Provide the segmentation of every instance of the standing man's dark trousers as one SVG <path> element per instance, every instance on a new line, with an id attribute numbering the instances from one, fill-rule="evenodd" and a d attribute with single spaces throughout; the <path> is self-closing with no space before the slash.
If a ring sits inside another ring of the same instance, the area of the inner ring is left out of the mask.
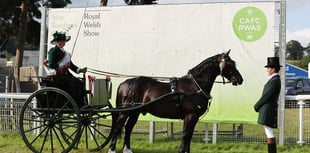
<path id="1" fill-rule="evenodd" d="M 276 146 L 276 142 L 275 138 L 267 138 L 268 149 L 268 153 L 276 153 L 277 151 Z"/>
<path id="2" fill-rule="evenodd" d="M 58 75 L 54 78 L 57 80 L 56 87 L 61 89 L 68 93 L 75 101 L 77 105 L 79 108 L 85 105 L 86 105 L 85 102 L 84 98 L 86 93 L 84 86 L 81 80 L 75 77 L 70 73 L 62 73 Z"/>

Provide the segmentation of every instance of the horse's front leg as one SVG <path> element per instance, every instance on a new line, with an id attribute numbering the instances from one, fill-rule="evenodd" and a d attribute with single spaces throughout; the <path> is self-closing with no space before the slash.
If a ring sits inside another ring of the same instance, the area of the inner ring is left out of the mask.
<path id="1" fill-rule="evenodd" d="M 177 153 L 190 153 L 190 146 L 191 140 L 194 130 L 196 124 L 199 116 L 196 114 L 189 114 L 185 116 L 183 124 L 183 131 L 182 140 L 181 144 L 179 148 L 179 152 Z"/>
<path id="2" fill-rule="evenodd" d="M 130 148 L 131 148 L 130 143 L 131 135 L 133 128 L 136 123 L 138 119 L 139 113 L 134 113 L 130 115 L 128 120 L 125 126 L 125 133 L 124 142 L 123 153 L 133 153 Z"/>
<path id="3" fill-rule="evenodd" d="M 116 122 L 113 128 L 112 127 L 113 135 L 111 141 L 110 147 L 109 148 L 108 153 L 116 153 L 116 148 L 117 138 L 120 134 L 123 126 L 128 117 L 128 115 L 126 114 L 121 113 L 116 120 Z"/>

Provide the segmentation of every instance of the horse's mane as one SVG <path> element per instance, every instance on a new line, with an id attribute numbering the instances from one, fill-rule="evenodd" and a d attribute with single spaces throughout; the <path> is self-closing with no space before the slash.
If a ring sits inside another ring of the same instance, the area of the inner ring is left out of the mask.
<path id="1" fill-rule="evenodd" d="M 190 68 L 189 73 L 193 74 L 194 75 L 201 74 L 201 72 L 203 72 L 210 69 L 207 69 L 211 66 L 213 66 L 213 65 L 218 63 L 217 59 L 219 55 L 220 57 L 221 55 L 222 54 L 218 54 L 216 55 L 215 55 L 204 60 L 200 63 L 191 69 Z"/>

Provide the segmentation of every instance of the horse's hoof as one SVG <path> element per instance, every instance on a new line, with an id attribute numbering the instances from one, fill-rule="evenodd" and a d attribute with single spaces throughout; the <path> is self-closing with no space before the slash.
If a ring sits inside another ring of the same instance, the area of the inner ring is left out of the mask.
<path id="1" fill-rule="evenodd" d="M 123 149 L 123 153 L 134 153 L 128 148 L 127 148 L 126 144 Z"/>
<path id="2" fill-rule="evenodd" d="M 116 151 L 112 151 L 110 148 L 107 153 L 116 153 Z"/>

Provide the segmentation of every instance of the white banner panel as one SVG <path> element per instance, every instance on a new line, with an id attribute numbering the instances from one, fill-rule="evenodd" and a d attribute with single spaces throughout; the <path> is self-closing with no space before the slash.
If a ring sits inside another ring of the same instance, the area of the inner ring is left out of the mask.
<path id="1" fill-rule="evenodd" d="M 231 58 L 236 61 L 238 68 L 244 79 L 243 85 L 235 87 L 230 84 L 215 84 L 211 93 L 213 97 L 211 107 L 208 113 L 201 119 L 202 121 L 255 123 L 257 115 L 252 107 L 260 96 L 267 76 L 265 66 L 267 57 L 274 55 L 274 2 L 261 2 L 259 3 L 221 3 L 199 4 L 165 5 L 154 5 L 84 8 L 64 9 L 51 9 L 49 21 L 49 41 L 53 32 L 67 30 L 67 34 L 73 36 L 65 48 L 73 53 L 73 62 L 78 65 L 100 70 L 122 74 L 155 76 L 178 77 L 184 76 L 188 70 L 195 66 L 205 59 L 214 55 L 231 49 Z M 113 86 L 113 104 L 118 83 L 127 78 L 112 78 Z M 147 115 L 139 119 L 158 120 L 163 120 Z M 217 81 L 221 81 L 220 76 Z"/>

